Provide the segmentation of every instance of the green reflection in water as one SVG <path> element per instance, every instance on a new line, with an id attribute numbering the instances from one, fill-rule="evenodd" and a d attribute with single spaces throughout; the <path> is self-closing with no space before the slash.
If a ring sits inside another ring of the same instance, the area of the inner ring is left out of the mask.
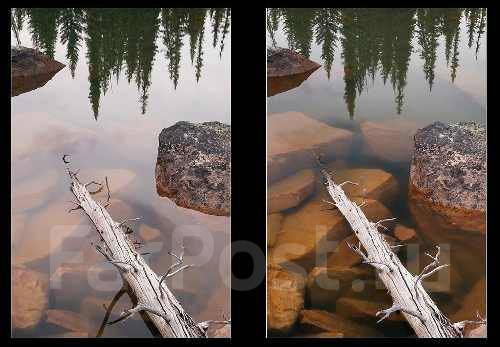
<path id="1" fill-rule="evenodd" d="M 309 57 L 313 40 L 321 49 L 321 57 L 324 68 L 329 79 L 336 49 L 340 46 L 344 69 L 344 98 L 350 117 L 353 117 L 356 98 L 367 86 L 369 80 L 374 80 L 377 73 L 381 74 L 384 84 L 389 80 L 393 87 L 397 112 L 401 113 L 404 102 L 404 92 L 411 53 L 417 51 L 422 59 L 425 78 L 431 91 L 434 81 L 434 72 L 439 38 L 444 37 L 445 46 L 444 50 L 452 83 L 456 78 L 459 65 L 460 22 L 464 17 L 467 29 L 468 48 L 475 46 L 476 56 L 480 48 L 480 38 L 484 34 L 486 25 L 486 9 L 482 8 L 407 9 L 403 8 L 394 9 L 326 8 L 307 9 L 285 8 L 275 8 L 267 10 L 267 31 L 272 45 L 276 45 L 276 33 L 281 27 L 285 35 L 289 48 Z M 413 45 L 415 37 L 417 46 Z"/>
<path id="2" fill-rule="evenodd" d="M 159 37 L 166 49 L 164 54 L 168 61 L 169 78 L 177 89 L 180 73 L 181 51 L 184 37 L 189 37 L 191 61 L 197 82 L 201 78 L 203 63 L 204 26 L 207 18 L 212 29 L 213 47 L 219 47 L 221 57 L 224 47 L 224 40 L 229 31 L 231 9 L 218 8 L 212 9 L 153 8 L 147 9 L 126 9 L 34 8 L 14 8 L 11 14 L 11 29 L 17 38 L 24 25 L 27 25 L 34 46 L 48 56 L 53 58 L 58 37 L 66 49 L 66 56 L 73 79 L 80 54 L 79 51 L 83 41 L 87 48 L 86 58 L 89 70 L 89 99 L 97 121 L 101 95 L 105 95 L 109 88 L 112 77 L 118 81 L 123 69 L 129 83 L 134 81 L 140 93 L 140 100 L 142 115 L 146 112 L 148 93 L 151 83 L 151 74 L 155 55 L 161 51 L 156 43 Z"/>

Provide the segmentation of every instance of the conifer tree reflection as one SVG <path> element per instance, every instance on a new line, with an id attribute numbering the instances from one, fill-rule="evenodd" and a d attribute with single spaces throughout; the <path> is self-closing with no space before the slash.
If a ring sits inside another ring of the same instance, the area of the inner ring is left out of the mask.
<path id="1" fill-rule="evenodd" d="M 169 76 L 175 88 L 179 85 L 180 73 L 181 53 L 184 37 L 189 36 L 190 55 L 197 82 L 201 77 L 202 72 L 206 17 L 210 15 L 214 49 L 219 44 L 219 54 L 221 58 L 224 47 L 224 41 L 230 30 L 230 9 L 161 9 L 157 8 L 141 9 L 84 9 L 72 8 L 50 9 L 16 8 L 11 10 L 12 25 L 11 29 L 15 33 L 21 30 L 26 22 L 34 45 L 48 56 L 53 57 L 59 31 L 60 41 L 65 47 L 70 72 L 73 79 L 83 41 L 86 46 L 86 56 L 89 72 L 89 98 L 94 117 L 97 121 L 102 96 L 110 89 L 112 77 L 118 82 L 123 69 L 128 83 L 134 81 L 140 93 L 139 100 L 142 114 L 146 112 L 154 60 L 159 51 L 157 38 L 165 45 L 164 53 L 167 59 Z"/>
<path id="2" fill-rule="evenodd" d="M 476 41 L 476 55 L 479 48 L 481 36 L 485 32 L 486 20 L 486 9 L 369 9 L 344 8 L 340 9 L 323 8 L 319 9 L 270 9 L 267 13 L 267 29 L 271 42 L 275 46 L 275 35 L 281 24 L 289 47 L 309 58 L 312 39 L 321 49 L 321 57 L 328 79 L 330 77 L 335 51 L 340 43 L 341 55 L 344 71 L 344 98 L 350 118 L 354 115 L 357 94 L 366 89 L 368 77 L 374 81 L 376 75 L 380 74 L 384 84 L 390 79 L 395 95 L 396 111 L 400 113 L 404 105 L 404 92 L 411 54 L 416 50 L 424 62 L 423 67 L 424 75 L 431 91 L 434 83 L 434 72 L 437 55 L 438 41 L 442 34 L 445 43 L 444 52 L 450 71 L 451 82 L 456 79 L 459 62 L 460 23 L 463 15 L 467 28 L 469 49 Z M 416 35 L 418 46 L 413 48 L 412 40 Z"/>

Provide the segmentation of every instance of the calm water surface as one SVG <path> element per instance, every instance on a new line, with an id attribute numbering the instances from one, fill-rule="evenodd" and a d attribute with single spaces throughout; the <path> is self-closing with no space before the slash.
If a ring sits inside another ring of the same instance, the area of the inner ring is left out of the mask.
<path id="1" fill-rule="evenodd" d="M 302 112 L 315 119 L 333 126 L 348 129 L 354 132 L 359 146 L 361 139 L 359 124 L 363 121 L 379 121 L 395 119 L 403 119 L 421 128 L 435 121 L 449 122 L 470 120 L 486 124 L 486 9 L 270 9 L 267 15 L 267 45 L 294 49 L 322 66 L 298 87 L 268 98 L 268 110 L 269 114 L 293 111 Z M 400 223 L 415 228 L 420 233 L 416 221 L 409 211 L 408 200 L 409 161 L 393 164 L 365 155 L 356 144 L 346 159 L 347 167 L 381 168 L 391 173 L 397 178 L 400 188 L 398 202 L 391 208 Z M 412 332 L 401 330 L 401 326 L 383 329 L 382 325 L 374 326 L 387 336 L 407 335 Z M 478 277 L 485 276 L 485 260 L 479 256 L 475 258 Z M 438 297 L 438 302 L 447 313 L 448 305 Z M 422 244 L 422 249 L 428 250 L 431 246 Z M 464 289 L 472 284 L 465 282 Z M 421 262 L 428 264 L 423 257 Z"/>
<path id="2" fill-rule="evenodd" d="M 88 320 L 90 336 L 95 336 L 105 312 L 102 303 L 108 304 L 120 287 L 120 280 L 114 270 L 107 265 L 91 246 L 94 232 L 79 212 L 66 213 L 72 206 L 68 180 L 61 158 L 63 153 L 70 154 L 72 167 L 80 170 L 80 179 L 88 180 L 109 178 L 112 201 L 110 212 L 115 219 L 141 217 L 141 221 L 133 226 L 136 232 L 145 226 L 160 230 L 160 237 L 143 243 L 153 269 L 159 273 L 164 273 L 172 261 L 167 251 L 179 252 L 179 243 L 171 241 L 174 234 L 185 236 L 186 260 L 198 266 L 188 270 L 170 284 L 187 310 L 197 320 L 230 318 L 229 253 L 222 252 L 230 243 L 230 218 L 211 216 L 178 207 L 167 198 L 159 197 L 156 191 L 154 174 L 160 131 L 179 121 L 199 122 L 216 121 L 230 124 L 231 38 L 229 9 L 58 9 L 33 9 L 15 11 L 17 35 L 12 29 L 12 44 L 16 44 L 17 36 L 22 46 L 38 47 L 41 51 L 67 65 L 44 86 L 11 99 L 12 164 L 12 242 L 14 263 L 20 263 L 51 278 L 48 308 L 67 310 L 82 314 L 83 320 Z M 103 336 L 152 336 L 141 319 L 130 319 L 105 329 Z M 68 331 L 46 322 L 43 317 L 41 323 L 29 332 L 13 329 L 13 336 L 56 336 Z M 89 284 L 91 270 L 106 268 L 99 276 L 99 285 Z M 129 297 L 123 296 L 114 315 L 132 306 Z M 59 283 L 56 274 L 65 266 L 70 269 Z M 97 302 L 93 311 L 89 302 Z"/>

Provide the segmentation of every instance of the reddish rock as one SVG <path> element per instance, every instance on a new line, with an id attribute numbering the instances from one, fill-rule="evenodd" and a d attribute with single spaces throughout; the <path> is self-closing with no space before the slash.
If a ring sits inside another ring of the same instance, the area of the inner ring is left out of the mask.
<path id="1" fill-rule="evenodd" d="M 267 319 L 268 331 L 270 334 L 285 335 L 289 334 L 292 328 L 295 324 L 302 309 L 304 304 L 305 282 L 305 278 L 299 274 L 290 272 L 284 269 L 280 265 L 268 265 L 267 282 Z"/>
<path id="2" fill-rule="evenodd" d="M 485 234 L 486 186 L 486 130 L 484 126 L 471 122 L 446 125 L 440 122 L 436 122 L 418 131 L 415 137 L 414 155 L 410 169 L 410 198 L 417 203 L 423 204 L 441 217 L 441 225 L 453 229 L 459 229 L 474 233 Z"/>
<path id="3" fill-rule="evenodd" d="M 280 232 L 283 219 L 283 215 L 279 213 L 274 213 L 269 215 L 268 214 L 267 227 L 267 247 L 272 247 L 275 245 L 278 233 Z"/>
<path id="4" fill-rule="evenodd" d="M 273 213 L 282 211 L 299 205 L 304 200 L 312 194 L 314 190 L 316 181 L 316 175 L 311 169 L 306 169 L 300 171 L 293 175 L 283 179 L 273 184 L 271 184 L 268 190 L 268 213 Z"/>
<path id="5" fill-rule="evenodd" d="M 383 335 L 375 329 L 348 319 L 340 315 L 320 310 L 308 310 L 301 310 L 299 321 L 301 331 L 311 334 L 331 333 L 335 334 L 339 334 L 345 337 L 380 337 Z"/>
<path id="6" fill-rule="evenodd" d="M 11 81 L 12 87 L 11 92 L 11 96 L 16 96 L 44 86 L 48 81 L 52 79 L 55 74 L 65 67 L 65 65 L 44 55 L 40 52 L 33 49 L 20 46 L 15 47 L 11 47 Z"/>
<path id="7" fill-rule="evenodd" d="M 48 279 L 43 274 L 29 269 L 21 265 L 15 265 L 12 270 L 12 285 L 11 289 L 12 295 L 12 304 L 11 308 L 12 316 L 12 327 L 15 329 L 27 329 L 34 328 L 40 321 L 48 303 Z"/>
<path id="8" fill-rule="evenodd" d="M 393 233 L 396 239 L 406 244 L 413 243 L 418 243 L 418 239 L 416 231 L 414 229 L 410 228 L 398 223 L 395 227 Z"/>
<path id="9" fill-rule="evenodd" d="M 55 309 L 49 309 L 46 313 L 46 320 L 47 322 L 75 332 L 88 332 L 89 330 L 88 318 L 83 316 L 78 313 L 65 310 Z"/>
<path id="10" fill-rule="evenodd" d="M 285 112 L 287 113 L 271 114 L 268 119 L 268 178 L 269 182 L 273 182 L 279 179 L 287 176 L 301 169 L 314 167 L 316 163 L 314 155 L 321 155 L 324 160 L 332 159 L 345 156 L 349 153 L 353 139 L 353 133 L 348 130 L 336 128 L 316 120 L 300 112 Z"/>
<path id="11" fill-rule="evenodd" d="M 311 75 L 315 71 L 322 66 L 289 49 L 281 48 L 275 49 L 267 49 L 267 96 L 271 96 L 297 87 Z"/>
<path id="12" fill-rule="evenodd" d="M 360 124 L 360 128 L 363 139 L 363 149 L 365 153 L 381 160 L 392 162 L 406 162 L 410 160 L 413 150 L 413 137 L 418 129 L 416 122 L 401 118 L 396 118 L 377 122 L 365 121 Z"/>
<path id="13" fill-rule="evenodd" d="M 337 300 L 336 305 L 336 313 L 348 318 L 353 319 L 377 319 L 376 312 L 387 308 L 391 306 L 391 299 L 387 295 L 387 299 L 382 302 L 376 302 L 369 300 L 347 297 L 343 297 Z M 404 317 L 399 311 L 388 316 L 385 320 L 398 322 L 405 321 Z"/>
<path id="14" fill-rule="evenodd" d="M 484 276 L 483 278 L 474 284 L 474 285 L 462 300 L 460 309 L 456 312 L 453 313 L 450 317 L 451 320 L 455 322 L 467 320 L 475 320 L 478 311 L 481 317 L 485 317 L 486 311 L 486 282 Z"/>

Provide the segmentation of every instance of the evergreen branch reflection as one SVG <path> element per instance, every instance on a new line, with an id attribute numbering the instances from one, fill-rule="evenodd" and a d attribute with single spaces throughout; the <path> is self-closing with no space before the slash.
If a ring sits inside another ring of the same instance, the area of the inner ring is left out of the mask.
<path id="1" fill-rule="evenodd" d="M 476 60 L 480 47 L 480 40 L 485 31 L 487 14 L 485 8 L 443 8 L 415 9 L 398 8 L 391 9 L 323 8 L 313 9 L 276 8 L 267 10 L 267 31 L 272 44 L 276 45 L 276 33 L 282 28 L 289 48 L 309 57 L 313 40 L 321 49 L 321 59 L 329 80 L 335 54 L 339 44 L 342 51 L 341 56 L 344 69 L 344 99 L 351 119 L 354 114 L 357 95 L 367 88 L 369 79 L 374 81 L 376 74 L 380 75 L 384 84 L 389 80 L 394 90 L 396 109 L 401 114 L 404 104 L 404 93 L 411 54 L 417 51 L 423 62 L 422 70 L 431 91 L 434 83 L 436 59 L 439 39 L 443 36 L 445 57 L 450 73 L 450 80 L 454 82 L 459 69 L 460 24 L 463 17 L 467 31 L 467 40 L 470 49 L 475 44 Z M 413 46 L 414 37 L 418 47 Z"/>
<path id="2" fill-rule="evenodd" d="M 122 73 L 126 76 L 128 83 L 134 82 L 140 94 L 139 99 L 142 114 L 146 113 L 153 64 L 155 57 L 158 53 L 164 54 L 168 62 L 168 73 L 175 89 L 178 85 L 180 78 L 181 51 L 184 40 L 188 40 L 190 48 L 190 56 L 196 82 L 200 80 L 202 74 L 205 23 L 210 24 L 213 36 L 212 47 L 219 47 L 219 54 L 221 58 L 224 47 L 224 41 L 230 29 L 230 9 L 221 8 L 205 9 L 158 8 L 134 9 L 28 8 L 13 8 L 11 12 L 11 29 L 16 37 L 26 23 L 34 46 L 46 55 L 53 59 L 58 38 L 65 49 L 71 75 L 74 79 L 83 41 L 86 46 L 86 58 L 89 71 L 89 98 L 94 117 L 98 118 L 101 99 L 109 89 L 113 78 L 118 82 Z M 157 38 L 161 39 L 164 49 L 157 47 Z"/>

